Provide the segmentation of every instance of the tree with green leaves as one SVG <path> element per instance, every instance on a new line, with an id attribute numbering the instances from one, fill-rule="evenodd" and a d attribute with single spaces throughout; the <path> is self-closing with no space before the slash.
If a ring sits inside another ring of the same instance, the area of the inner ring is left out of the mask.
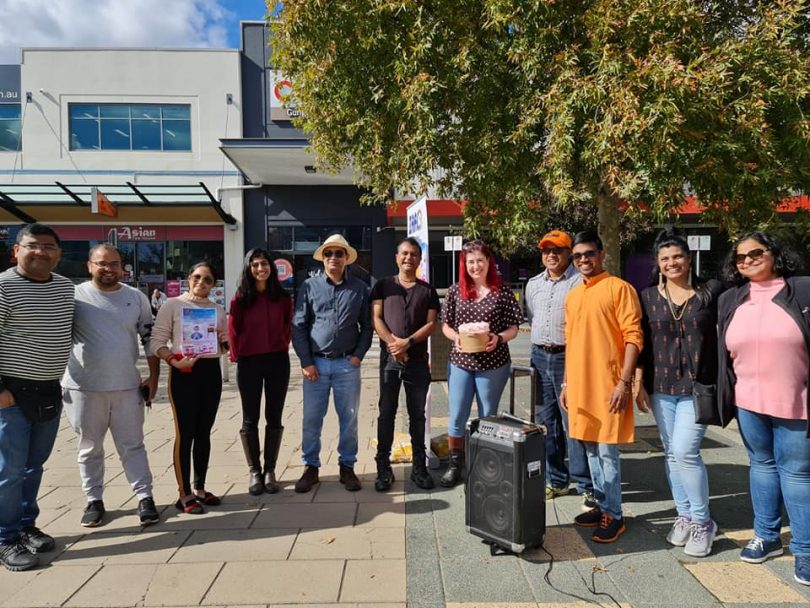
<path id="1" fill-rule="evenodd" d="M 732 230 L 754 226 L 771 215 L 779 199 L 806 189 L 810 178 L 810 28 L 805 0 L 289 0 L 273 23 L 273 63 L 294 81 L 294 98 L 304 115 L 298 124 L 308 133 L 320 166 L 328 171 L 354 165 L 358 184 L 367 189 L 366 202 L 388 201 L 392 192 L 421 194 L 433 186 L 440 196 L 466 200 L 465 225 L 469 233 L 487 233 L 506 251 L 537 238 L 550 211 L 562 214 L 585 205 L 596 207 L 600 232 L 616 264 L 621 210 L 631 217 L 665 218 L 691 194 L 706 210 L 707 217 Z"/>

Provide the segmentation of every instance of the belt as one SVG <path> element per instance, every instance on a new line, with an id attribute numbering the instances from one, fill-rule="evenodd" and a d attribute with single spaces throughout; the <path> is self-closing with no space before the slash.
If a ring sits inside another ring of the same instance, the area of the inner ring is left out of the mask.
<path id="1" fill-rule="evenodd" d="M 566 347 L 563 345 L 539 344 L 535 344 L 536 347 L 548 353 L 553 354 L 557 354 L 565 352 Z"/>
<path id="2" fill-rule="evenodd" d="M 313 352 L 313 356 L 332 360 L 346 357 L 350 353 L 335 353 Z"/>

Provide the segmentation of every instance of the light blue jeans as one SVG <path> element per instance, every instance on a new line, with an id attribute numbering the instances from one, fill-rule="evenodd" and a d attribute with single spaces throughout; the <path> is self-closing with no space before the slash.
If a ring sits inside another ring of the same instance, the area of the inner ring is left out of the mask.
<path id="1" fill-rule="evenodd" d="M 358 431 L 357 420 L 361 388 L 360 367 L 351 364 L 348 357 L 333 359 L 318 357 L 314 359 L 319 375 L 318 381 L 303 380 L 303 425 L 302 456 L 304 464 L 320 468 L 321 436 L 323 421 L 328 409 L 330 389 L 332 393 L 339 424 L 339 441 L 338 446 L 339 464 L 352 468 L 357 460 L 358 442 Z"/>
<path id="2" fill-rule="evenodd" d="M 584 442 L 594 489 L 594 496 L 602 513 L 606 513 L 615 518 L 622 518 L 621 477 L 619 445 L 591 442 Z"/>
<path id="3" fill-rule="evenodd" d="M 471 413 L 473 396 L 478 404 L 478 418 L 495 415 L 505 386 L 511 372 L 511 364 L 507 363 L 497 369 L 482 371 L 469 371 L 451 364 L 448 381 L 448 388 L 450 417 L 448 435 L 455 437 L 464 437 L 466 428 L 466 423 Z"/>
<path id="4" fill-rule="evenodd" d="M 695 424 L 694 406 L 692 396 L 673 396 L 655 392 L 651 397 L 653 413 L 657 423 L 665 454 L 665 469 L 678 515 L 700 523 L 708 522 L 711 518 L 709 507 L 709 492 L 707 472 L 700 451 L 701 443 L 706 431 L 706 425 Z"/>
<path id="5" fill-rule="evenodd" d="M 0 542 L 13 541 L 17 539 L 22 528 L 34 526 L 39 513 L 37 497 L 43 473 L 43 466 L 51 453 L 60 423 L 61 414 L 46 422 L 33 423 L 28 420 L 20 406 L 13 405 L 0 409 Z"/>
<path id="6" fill-rule="evenodd" d="M 780 537 L 782 505 L 786 508 L 790 522 L 791 533 L 790 550 L 794 556 L 810 556 L 810 440 L 806 436 L 807 421 L 784 419 L 761 414 L 738 408 L 737 415 L 740 432 L 750 460 L 750 492 L 754 515 L 754 534 L 770 542 Z"/>

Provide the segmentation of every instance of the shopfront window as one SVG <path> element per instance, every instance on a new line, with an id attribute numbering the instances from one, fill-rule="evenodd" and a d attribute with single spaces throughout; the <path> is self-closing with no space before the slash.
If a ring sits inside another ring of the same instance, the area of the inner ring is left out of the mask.
<path id="1" fill-rule="evenodd" d="M 14 104 L 0 103 L 0 152 L 6 151 L 15 152 L 21 150 L 21 104 Z"/>
<path id="2" fill-rule="evenodd" d="M 128 150 L 191 151 L 191 119 L 190 104 L 96 104 L 70 103 L 69 108 L 70 150 Z"/>
<path id="3" fill-rule="evenodd" d="M 186 279 L 191 267 L 198 262 L 205 261 L 209 262 L 212 266 L 218 279 L 224 279 L 224 257 L 222 243 L 217 241 L 167 241 L 166 246 L 166 270 L 167 278 L 171 280 L 181 280 Z"/>

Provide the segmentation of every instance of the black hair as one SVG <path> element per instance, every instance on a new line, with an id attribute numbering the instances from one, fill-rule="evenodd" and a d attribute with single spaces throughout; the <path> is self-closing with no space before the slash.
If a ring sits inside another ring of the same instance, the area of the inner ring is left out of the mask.
<path id="1" fill-rule="evenodd" d="M 750 239 L 761 244 L 770 251 L 774 259 L 773 272 L 780 277 L 791 277 L 801 270 L 801 259 L 794 251 L 788 248 L 777 238 L 760 231 L 751 231 L 736 239 L 724 263 L 723 272 L 726 279 L 738 285 L 748 281 L 740 274 L 736 263 L 737 247 L 744 241 Z"/>
<path id="2" fill-rule="evenodd" d="M 396 250 L 398 252 L 401 245 L 408 244 L 414 247 L 419 251 L 420 257 L 422 253 L 421 244 L 414 237 L 408 236 L 399 241 L 397 245 Z"/>
<path id="3" fill-rule="evenodd" d="M 693 256 L 686 237 L 677 232 L 672 226 L 661 231 L 656 237 L 653 247 L 654 264 L 650 282 L 651 286 L 658 285 L 660 281 L 666 282 L 666 277 L 661 274 L 658 262 L 658 255 L 661 249 L 669 247 L 677 247 L 690 259 L 690 282 L 695 291 L 696 296 L 700 307 L 706 307 L 710 302 L 713 294 L 708 290 L 706 281 L 698 277 L 695 266 L 692 262 Z"/>
<path id="4" fill-rule="evenodd" d="M 596 246 L 598 251 L 603 251 L 603 244 L 597 232 L 593 230 L 586 230 L 578 233 L 574 236 L 572 243 L 572 248 L 578 244 L 589 243 L 594 243 Z"/>
<path id="5" fill-rule="evenodd" d="M 20 244 L 22 240 L 25 236 L 49 236 L 53 238 L 57 245 L 61 247 L 61 241 L 58 235 L 54 229 L 46 225 L 34 222 L 36 223 L 31 223 L 24 226 L 18 231 L 16 238 L 16 243 Z"/>
<path id="6" fill-rule="evenodd" d="M 204 267 L 208 269 L 215 283 L 216 283 L 217 279 L 217 275 L 213 267 L 210 262 L 203 260 L 193 265 L 189 270 L 186 276 L 190 277 L 198 268 Z"/>
<path id="7" fill-rule="evenodd" d="M 271 256 L 266 250 L 259 248 L 253 248 L 246 253 L 236 294 L 238 304 L 244 309 L 251 307 L 260 295 L 276 302 L 283 297 L 289 297 L 278 279 L 278 272 Z M 256 280 L 251 271 L 251 262 L 258 258 L 266 259 L 270 267 L 270 275 L 264 292 L 259 292 L 256 286 Z"/>

